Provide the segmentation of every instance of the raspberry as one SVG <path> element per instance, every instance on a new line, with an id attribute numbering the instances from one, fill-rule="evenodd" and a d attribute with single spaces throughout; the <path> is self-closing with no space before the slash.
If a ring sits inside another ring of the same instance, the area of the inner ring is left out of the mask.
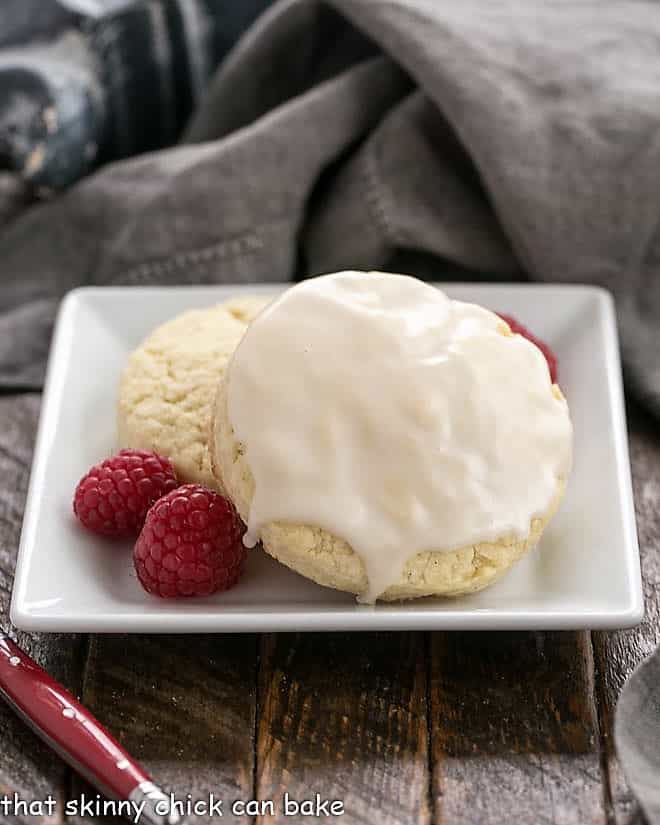
<path id="1" fill-rule="evenodd" d="M 547 362 L 552 383 L 556 383 L 557 380 L 558 366 L 557 358 L 548 345 L 538 338 L 524 326 L 513 317 L 509 315 L 498 313 L 499 317 L 507 323 L 513 333 L 521 335 L 538 347 L 544 355 Z"/>
<path id="2" fill-rule="evenodd" d="M 230 588 L 238 581 L 244 566 L 246 550 L 242 542 L 245 528 L 231 502 L 217 493 L 199 485 L 187 484 L 161 498 L 148 512 L 144 526 L 134 548 L 134 564 L 139 580 L 146 591 L 160 597 L 203 596 Z"/>
<path id="3" fill-rule="evenodd" d="M 173 467 L 169 460 L 151 452 L 141 450 L 125 449 L 114 456 L 93 467 L 80 481 L 75 492 L 73 506 L 74 513 L 82 524 L 93 532 L 112 537 L 123 537 L 138 534 L 144 522 L 148 510 L 160 497 L 176 488 L 178 484 Z"/>

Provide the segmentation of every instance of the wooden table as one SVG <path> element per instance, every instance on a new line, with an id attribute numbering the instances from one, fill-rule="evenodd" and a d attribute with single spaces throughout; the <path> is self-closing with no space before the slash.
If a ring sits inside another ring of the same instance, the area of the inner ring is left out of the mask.
<path id="1" fill-rule="evenodd" d="M 206 800 L 211 792 L 230 803 L 236 799 L 274 800 L 276 816 L 233 816 L 225 806 L 223 820 L 192 816 L 193 822 L 340 822 L 344 825 L 506 823 L 510 825 L 632 823 L 638 813 L 614 752 L 611 727 L 617 694 L 634 665 L 660 643 L 660 428 L 637 409 L 630 409 L 630 436 L 637 516 L 645 582 L 646 620 L 636 629 L 624 632 L 287 634 L 254 636 L 101 636 L 39 635 L 11 631 L 28 652 L 82 699 L 110 729 L 178 796 Z M 14 566 L 40 398 L 37 394 L 0 395 L 0 613 L 6 630 Z M 64 800 L 92 793 L 5 706 L 0 704 L 0 795 L 18 792 L 22 799 L 45 799 L 50 792 L 61 801 L 49 822 L 103 822 L 97 818 L 64 816 Z M 294 799 L 324 798 L 343 801 L 345 813 L 336 819 L 284 817 L 280 804 L 285 791 Z M 35 824 L 39 817 L 1 818 L 0 822 Z"/>

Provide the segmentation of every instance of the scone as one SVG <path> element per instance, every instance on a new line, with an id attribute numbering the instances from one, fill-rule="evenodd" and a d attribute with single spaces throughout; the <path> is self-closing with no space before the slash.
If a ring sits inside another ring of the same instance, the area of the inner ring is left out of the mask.
<path id="1" fill-rule="evenodd" d="M 153 450 L 171 459 L 181 481 L 217 487 L 211 468 L 207 444 L 212 403 L 227 362 L 250 322 L 268 302 L 267 298 L 250 296 L 231 300 L 210 308 L 185 312 L 155 329 L 129 357 L 120 381 L 117 420 L 119 446 Z"/>
<path id="2" fill-rule="evenodd" d="M 271 304 L 245 335 L 221 380 L 214 407 L 210 446 L 214 474 L 248 526 L 247 541 L 261 540 L 266 551 L 293 570 L 325 586 L 354 593 L 363 601 L 406 599 L 431 595 L 454 596 L 479 591 L 496 581 L 537 542 L 563 496 L 571 464 L 572 430 L 567 405 L 540 351 L 492 313 L 477 306 L 449 300 L 442 292 L 406 276 L 348 272 L 315 278 L 297 285 Z"/>
<path id="3" fill-rule="evenodd" d="M 433 595 L 456 596 L 477 592 L 494 583 L 518 560 L 537 543 L 564 495 L 565 480 L 558 480 L 555 497 L 544 516 L 531 521 L 528 535 L 522 539 L 502 538 L 495 542 L 483 543 L 451 551 L 424 551 L 408 559 L 398 582 L 377 597 L 381 600 L 392 601 Z M 321 585 L 360 595 L 367 590 L 367 575 L 363 562 L 347 542 L 319 527 L 281 522 L 270 522 L 261 528 L 261 541 L 266 552 L 291 569 Z M 222 380 L 213 414 L 213 466 L 218 482 L 233 501 L 243 520 L 247 522 L 254 491 L 254 480 L 242 446 L 236 439 L 227 414 L 226 383 Z"/>

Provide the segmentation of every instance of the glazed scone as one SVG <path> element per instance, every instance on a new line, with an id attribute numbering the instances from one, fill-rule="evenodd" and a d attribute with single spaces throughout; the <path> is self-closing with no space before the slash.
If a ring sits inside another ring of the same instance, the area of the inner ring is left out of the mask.
<path id="1" fill-rule="evenodd" d="M 451 299 L 443 292 L 410 276 L 349 271 L 320 276 L 299 283 L 276 298 L 250 327 L 229 362 L 216 399 L 210 444 L 214 473 L 248 525 L 244 541 L 249 547 L 261 540 L 266 551 L 296 571 L 323 585 L 355 593 L 362 602 L 475 592 L 491 584 L 536 543 L 561 500 L 572 462 L 572 428 L 566 400 L 552 383 L 546 359 L 534 344 L 513 332 L 499 316 L 480 306 Z"/>
<path id="2" fill-rule="evenodd" d="M 180 481 L 217 487 L 211 468 L 207 443 L 213 399 L 227 362 L 250 322 L 271 299 L 258 296 L 248 296 L 231 300 L 210 308 L 185 312 L 155 329 L 130 356 L 121 376 L 118 405 L 118 446 L 153 450 L 169 458 L 173 463 Z"/>
<path id="3" fill-rule="evenodd" d="M 397 584 L 388 588 L 378 599 L 388 601 L 430 596 L 457 596 L 476 592 L 494 583 L 518 560 L 537 544 L 547 524 L 554 514 L 564 493 L 565 481 L 559 478 L 555 497 L 543 517 L 532 519 L 527 537 L 519 540 L 503 537 L 495 543 L 483 543 L 451 551 L 442 550 L 421 552 L 409 559 Z M 321 585 L 359 595 L 365 592 L 368 583 L 364 564 L 348 543 L 321 528 L 307 525 L 272 522 L 263 526 L 261 532 L 262 545 L 269 554 L 291 569 Z M 222 379 L 213 412 L 211 449 L 213 469 L 218 482 L 233 501 L 243 520 L 247 522 L 254 491 L 254 480 L 241 445 L 236 439 L 228 417 L 226 382 Z M 508 327 L 503 324 L 503 333 L 507 335 Z"/>

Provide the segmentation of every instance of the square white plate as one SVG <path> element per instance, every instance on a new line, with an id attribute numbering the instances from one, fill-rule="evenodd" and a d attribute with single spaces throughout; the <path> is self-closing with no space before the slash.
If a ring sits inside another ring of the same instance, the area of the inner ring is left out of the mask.
<path id="1" fill-rule="evenodd" d="M 575 466 L 561 510 L 548 528 L 538 549 L 523 559 L 500 583 L 476 595 L 454 599 L 427 599 L 398 604 L 358 606 L 352 596 L 320 587 L 285 568 L 259 550 L 251 553 L 246 574 L 235 589 L 212 597 L 174 601 L 151 597 L 142 590 L 132 568 L 130 544 L 111 545 L 79 529 L 71 513 L 72 492 L 85 470 L 115 449 L 115 413 L 118 378 L 128 354 L 153 327 L 186 309 L 207 306 L 241 293 L 278 293 L 284 286 L 222 286 L 207 288 L 82 288 L 68 294 L 61 308 L 50 359 L 13 594 L 11 619 L 18 628 L 43 631 L 208 632 L 299 630 L 518 629 L 612 628 L 632 626 L 643 618 L 643 603 L 627 444 L 620 363 L 613 303 L 608 293 L 591 287 L 536 285 L 453 285 L 445 286 L 449 295 L 514 315 L 552 346 L 559 359 L 560 383 L 568 399 L 575 428 Z"/>

